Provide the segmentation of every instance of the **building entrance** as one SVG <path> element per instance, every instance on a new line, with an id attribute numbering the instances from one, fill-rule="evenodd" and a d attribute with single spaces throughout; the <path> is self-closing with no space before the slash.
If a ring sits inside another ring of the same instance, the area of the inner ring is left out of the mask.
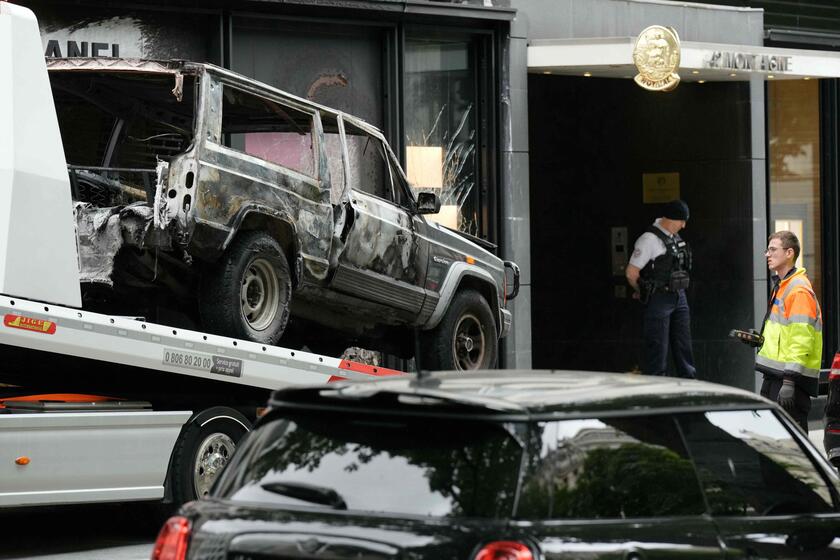
<path id="1" fill-rule="evenodd" d="M 631 80 L 531 74 L 528 80 L 533 318 L 533 367 L 623 371 L 637 369 L 641 363 L 641 304 L 632 298 L 622 269 L 636 239 L 659 214 L 658 202 L 680 197 L 689 203 L 692 215 L 684 234 L 694 250 L 694 271 L 689 295 L 696 366 L 701 379 L 753 389 L 753 354 L 727 337 L 729 329 L 754 325 L 754 293 L 765 293 L 765 288 L 755 289 L 753 257 L 753 174 L 764 173 L 764 160 L 755 159 L 751 135 L 750 82 L 685 83 L 669 94 L 644 91 Z"/>

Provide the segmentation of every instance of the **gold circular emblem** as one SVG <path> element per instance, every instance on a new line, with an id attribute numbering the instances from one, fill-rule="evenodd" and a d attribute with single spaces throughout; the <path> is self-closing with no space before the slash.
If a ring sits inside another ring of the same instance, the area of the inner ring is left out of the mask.
<path id="1" fill-rule="evenodd" d="M 635 78 L 636 83 L 646 89 L 653 91 L 669 91 L 674 89 L 680 81 L 680 77 L 676 72 L 679 66 L 680 58 L 680 42 L 676 31 L 672 28 L 655 25 L 647 28 L 641 32 L 635 43 L 633 54 L 633 59 L 639 73 Z"/>

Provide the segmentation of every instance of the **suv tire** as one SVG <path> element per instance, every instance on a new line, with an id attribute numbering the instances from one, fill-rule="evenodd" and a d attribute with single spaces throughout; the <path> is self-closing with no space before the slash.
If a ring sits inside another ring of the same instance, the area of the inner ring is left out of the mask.
<path id="1" fill-rule="evenodd" d="M 475 290 L 465 289 L 455 295 L 437 327 L 422 334 L 421 368 L 435 370 L 462 370 L 487 369 L 496 367 L 498 349 L 498 340 L 496 327 L 490 307 L 484 298 Z"/>
<path id="2" fill-rule="evenodd" d="M 205 273 L 202 280 L 201 313 L 203 327 L 211 332 L 270 345 L 276 344 L 282 335 L 288 321 L 292 289 L 290 269 L 285 255 L 277 241 L 265 232 L 251 231 L 240 234 L 231 244 L 216 267 Z"/>

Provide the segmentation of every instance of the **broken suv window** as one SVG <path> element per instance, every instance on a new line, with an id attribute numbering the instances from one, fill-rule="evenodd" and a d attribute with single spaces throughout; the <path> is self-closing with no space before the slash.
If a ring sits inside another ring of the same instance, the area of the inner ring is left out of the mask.
<path id="1" fill-rule="evenodd" d="M 345 183 L 344 161 L 342 151 L 338 120 L 335 116 L 321 113 L 321 118 L 324 134 L 324 151 L 326 155 L 330 177 L 330 200 L 332 204 L 339 204 L 344 193 Z"/>
<path id="2" fill-rule="evenodd" d="M 393 190 L 391 182 L 391 172 L 384 149 L 380 140 L 350 123 L 345 123 L 345 127 L 349 166 L 349 182 L 351 187 L 361 191 L 390 201 L 394 200 Z"/>
<path id="3" fill-rule="evenodd" d="M 228 145 L 232 148 L 298 172 L 316 179 L 312 138 L 312 115 L 269 99 L 260 97 L 225 84 L 223 91 L 222 124 L 222 132 L 229 141 Z"/>
<path id="4" fill-rule="evenodd" d="M 157 160 L 168 160 L 187 149 L 193 140 L 194 104 L 194 76 L 184 76 L 183 97 L 180 102 L 172 92 L 175 81 L 174 75 L 116 72 L 73 72 L 51 72 L 50 76 L 64 148 L 71 176 L 74 199 L 102 207 L 116 206 L 151 199 L 154 193 Z"/>

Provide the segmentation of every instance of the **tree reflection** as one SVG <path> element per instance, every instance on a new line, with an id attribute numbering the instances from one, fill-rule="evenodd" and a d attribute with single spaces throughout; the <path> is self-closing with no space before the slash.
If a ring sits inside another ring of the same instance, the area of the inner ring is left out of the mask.
<path id="1" fill-rule="evenodd" d="M 260 484 L 269 481 L 300 478 L 302 474 L 318 471 L 320 480 L 335 481 L 335 490 L 346 497 L 353 484 L 354 474 L 366 468 L 387 469 L 390 479 L 402 471 L 414 477 L 420 472 L 428 485 L 428 491 L 446 498 L 452 508 L 445 515 L 464 517 L 506 517 L 511 515 L 522 450 L 519 442 L 499 424 L 492 423 L 467 425 L 460 421 L 456 430 L 450 423 L 435 421 L 367 424 L 363 421 L 332 422 L 327 419 L 299 418 L 292 422 L 272 426 L 271 446 L 252 460 L 243 483 Z M 399 489 L 390 488 L 395 504 L 399 504 Z M 350 509 L 366 509 L 365 505 L 348 501 Z M 411 512 L 411 503 L 398 511 Z M 341 461 L 327 461 L 340 456 Z M 335 468 L 335 476 L 329 476 Z"/>
<path id="2" fill-rule="evenodd" d="M 691 462 L 669 449 L 637 443 L 627 443 L 611 448 L 596 448 L 586 453 L 574 470 L 558 478 L 556 470 L 549 469 L 551 476 L 535 476 L 523 489 L 520 511 L 522 517 L 579 518 L 617 518 L 697 514 L 702 512 L 702 501 Z"/>

